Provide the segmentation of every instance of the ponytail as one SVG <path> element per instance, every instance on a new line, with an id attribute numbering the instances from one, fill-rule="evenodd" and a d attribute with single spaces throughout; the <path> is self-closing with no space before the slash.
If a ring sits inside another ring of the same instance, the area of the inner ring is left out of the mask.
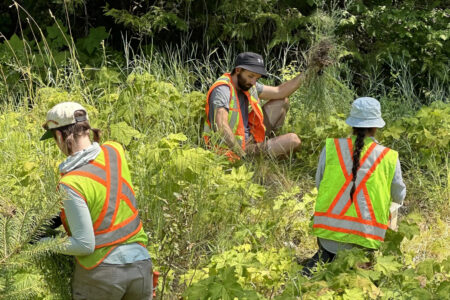
<path id="1" fill-rule="evenodd" d="M 93 132 L 93 140 L 98 143 L 100 142 L 100 136 L 101 132 L 100 129 L 92 128 L 87 120 L 55 129 L 61 132 L 64 144 L 64 147 L 69 155 L 73 155 L 73 148 L 76 143 L 76 141 L 79 137 L 84 135 L 89 134 L 89 130 Z M 82 110 L 79 110 L 74 113 L 75 118 L 85 116 L 86 112 Z"/>
<path id="2" fill-rule="evenodd" d="M 93 133 L 93 138 L 94 142 L 100 143 L 101 130 L 96 128 L 90 128 L 90 129 Z"/>
<path id="3" fill-rule="evenodd" d="M 368 133 L 369 128 L 358 128 L 354 127 L 353 132 L 356 136 L 353 152 L 352 181 L 352 187 L 350 193 L 350 198 L 353 203 L 353 196 L 356 188 L 355 186 L 356 182 L 357 172 L 360 166 L 360 158 L 361 152 L 364 146 L 364 141 L 367 131 Z"/>

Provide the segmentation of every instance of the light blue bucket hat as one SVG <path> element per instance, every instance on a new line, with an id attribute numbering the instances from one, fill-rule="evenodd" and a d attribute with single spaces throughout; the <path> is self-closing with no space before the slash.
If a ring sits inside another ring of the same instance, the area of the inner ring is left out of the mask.
<path id="1" fill-rule="evenodd" d="M 352 106 L 350 114 L 346 121 L 347 124 L 353 127 L 364 128 L 381 128 L 385 126 L 385 122 L 381 116 L 381 110 L 380 103 L 376 99 L 369 97 L 362 97 L 356 99 L 352 104 Z"/>

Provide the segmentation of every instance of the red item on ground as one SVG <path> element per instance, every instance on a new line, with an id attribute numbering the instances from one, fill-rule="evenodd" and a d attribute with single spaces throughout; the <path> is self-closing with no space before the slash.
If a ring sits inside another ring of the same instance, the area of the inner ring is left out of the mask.
<path id="1" fill-rule="evenodd" d="M 158 280 L 160 273 L 156 271 L 153 271 L 153 297 L 156 297 L 156 288 L 158 284 Z"/>

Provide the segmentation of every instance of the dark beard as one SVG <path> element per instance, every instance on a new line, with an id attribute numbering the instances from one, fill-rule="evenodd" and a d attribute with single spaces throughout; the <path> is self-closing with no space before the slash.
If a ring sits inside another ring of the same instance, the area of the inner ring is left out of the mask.
<path id="1" fill-rule="evenodd" d="M 245 81 L 240 74 L 237 74 L 238 83 L 238 87 L 243 91 L 248 91 L 251 87 L 252 86 L 247 86 L 245 85 Z"/>

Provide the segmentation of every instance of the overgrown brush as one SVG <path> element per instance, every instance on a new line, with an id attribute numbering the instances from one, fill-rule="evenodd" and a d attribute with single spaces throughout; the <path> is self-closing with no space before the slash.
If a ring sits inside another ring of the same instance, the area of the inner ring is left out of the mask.
<path id="1" fill-rule="evenodd" d="M 301 296 L 305 299 L 332 298 L 395 298 L 402 293 L 408 297 L 439 297 L 448 293 L 448 252 L 442 232 L 448 231 L 448 208 L 445 202 L 448 197 L 448 104 L 437 104 L 415 111 L 416 107 L 406 105 L 415 101 L 407 87 L 412 85 L 411 78 L 397 66 L 391 70 L 400 72 L 397 90 L 385 90 L 375 76 L 368 83 L 367 95 L 380 98 L 388 126 L 379 136 L 382 143 L 399 151 L 408 187 L 408 210 L 420 209 L 424 215 L 405 222 L 399 234 L 391 232 L 385 248 L 368 258 L 360 251 L 344 253 L 335 263 L 320 267 L 315 276 L 309 280 L 299 275 L 300 267 L 296 261 L 312 255 L 317 245 L 309 232 L 309 221 L 316 194 L 313 178 L 319 154 L 327 137 L 349 136 L 349 128 L 345 123 L 346 113 L 356 95 L 351 83 L 353 74 L 348 64 L 340 60 L 346 53 L 332 34 L 339 16 L 317 15 L 312 30 L 316 42 L 308 59 L 297 54 L 298 62 L 288 63 L 289 50 L 277 63 L 269 58 L 272 70 L 280 69 L 282 82 L 296 75 L 300 67 L 307 65 L 310 75 L 299 90 L 290 97 L 291 109 L 283 131 L 295 132 L 302 138 L 302 149 L 294 158 L 283 161 L 261 157 L 232 164 L 223 157 L 201 148 L 201 121 L 205 92 L 220 73 L 232 69 L 235 49 L 231 47 L 207 53 L 203 61 L 195 57 L 196 48 L 187 43 L 180 48 L 146 49 L 136 53 L 125 39 L 125 59 L 100 43 L 106 36 L 103 30 L 93 30 L 84 41 L 65 43 L 68 31 L 59 23 L 42 31 L 42 40 L 30 41 L 15 37 L 1 45 L 0 60 L 9 55 L 15 58 L 0 67 L 0 98 L 3 104 L 0 119 L 0 170 L 3 175 L 0 194 L 0 298 L 19 299 L 69 299 L 72 261 L 69 257 L 51 254 L 63 240 L 39 245 L 27 244 L 46 221 L 58 211 L 61 199 L 54 189 L 57 182 L 57 164 L 64 159 L 54 144 L 38 141 L 46 111 L 56 103 L 69 100 L 80 102 L 87 107 L 93 124 L 104 131 L 104 140 L 115 139 L 125 145 L 143 223 L 151 241 L 149 248 L 155 268 L 162 273 L 157 293 L 160 298 L 197 297 L 227 298 L 217 292 L 224 290 L 237 297 L 290 299 Z M 437 84 L 430 92 L 430 101 L 445 100 L 445 88 Z M 418 230 L 413 222 L 419 223 L 421 232 L 411 240 L 404 240 L 402 236 Z M 69 60 L 64 51 L 73 52 L 75 60 Z M 429 206 L 440 214 L 421 209 Z M 399 102 L 397 96 L 402 96 L 405 102 Z"/>

